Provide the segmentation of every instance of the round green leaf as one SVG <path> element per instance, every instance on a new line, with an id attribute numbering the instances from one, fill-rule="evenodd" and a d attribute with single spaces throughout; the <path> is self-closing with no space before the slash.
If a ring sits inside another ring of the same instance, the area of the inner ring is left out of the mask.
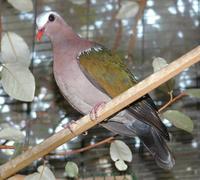
<path id="1" fill-rule="evenodd" d="M 118 140 L 116 140 L 112 142 L 110 146 L 110 154 L 111 158 L 113 161 L 122 160 L 130 162 L 132 161 L 132 153 L 128 146 L 122 141 Z"/>
<path id="2" fill-rule="evenodd" d="M 28 12 L 33 10 L 33 4 L 31 0 L 17 0 L 19 1 L 13 0 L 8 0 L 9 3 L 16 9 L 23 12 Z"/>
<path id="3" fill-rule="evenodd" d="M 2 85 L 5 91 L 12 97 L 19 100 L 24 101 L 32 101 L 34 97 L 35 87 L 35 81 L 33 76 L 29 69 L 22 64 L 18 63 L 13 63 L 11 64 L 5 64 L 3 65 L 2 76 Z"/>
<path id="4" fill-rule="evenodd" d="M 67 163 L 65 167 L 65 171 L 68 177 L 73 178 L 77 177 L 79 172 L 79 170 L 77 164 L 71 161 L 67 162 Z"/>
<path id="5" fill-rule="evenodd" d="M 39 166 L 37 170 L 38 170 L 38 171 L 42 176 L 43 178 L 47 180 L 47 179 L 50 180 L 56 180 L 56 179 L 52 171 L 46 166 Z"/>
<path id="6" fill-rule="evenodd" d="M 190 117 L 187 116 L 181 112 L 176 110 L 169 110 L 163 113 L 164 118 L 165 118 L 171 122 L 175 127 L 182 129 L 190 133 L 193 131 L 193 122 L 190 118 Z"/>
<path id="7" fill-rule="evenodd" d="M 159 57 L 154 57 L 153 60 L 152 64 L 154 72 L 156 72 L 168 65 L 167 61 L 163 58 Z M 170 79 L 170 80 L 160 86 L 159 87 L 160 90 L 167 93 L 173 90 L 174 89 L 175 81 L 174 79 Z"/>
<path id="8" fill-rule="evenodd" d="M 167 61 L 163 58 L 159 57 L 154 57 L 153 60 L 152 64 L 154 71 L 155 72 L 156 72 L 168 65 Z"/>
<path id="9" fill-rule="evenodd" d="M 21 131 L 15 128 L 11 127 L 8 125 L 7 127 L 3 128 L 0 132 L 0 139 L 11 140 L 18 142 L 22 142 L 23 141 L 25 137 Z"/>
<path id="10" fill-rule="evenodd" d="M 198 88 L 194 89 L 186 89 L 185 91 L 189 96 L 193 97 L 200 98 L 200 89 L 196 89 Z"/>
<path id="11" fill-rule="evenodd" d="M 46 166 L 39 166 L 37 170 L 39 171 L 37 172 L 36 172 L 25 177 L 25 180 L 56 180 L 56 179 L 52 171 Z"/>
<path id="12" fill-rule="evenodd" d="M 123 171 L 127 170 L 128 167 L 126 163 L 122 160 L 119 160 L 115 162 L 115 164 L 116 168 L 120 171 Z"/>
<path id="13" fill-rule="evenodd" d="M 1 43 L 2 57 L 2 62 L 5 63 L 14 63 L 18 62 L 25 65 L 25 66 L 29 67 L 31 61 L 30 58 L 30 51 L 28 46 L 25 41 L 24 41 L 22 37 L 21 37 L 15 33 L 11 32 L 8 32 L 3 35 Z"/>
<path id="14" fill-rule="evenodd" d="M 175 79 L 171 79 L 157 88 L 160 88 L 158 89 L 165 93 L 169 93 L 169 92 L 173 91 L 175 84 Z"/>

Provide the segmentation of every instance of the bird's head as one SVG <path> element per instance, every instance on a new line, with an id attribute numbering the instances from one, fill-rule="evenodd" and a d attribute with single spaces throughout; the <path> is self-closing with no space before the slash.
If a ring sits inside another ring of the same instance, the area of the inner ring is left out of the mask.
<path id="1" fill-rule="evenodd" d="M 60 28 L 64 25 L 66 25 L 65 21 L 62 18 L 58 13 L 52 11 L 48 12 L 45 12 L 41 14 L 37 17 L 36 22 L 38 28 L 38 32 L 36 36 L 37 40 L 39 40 L 39 42 L 44 34 L 49 37 L 51 38 L 51 36 L 57 34 L 55 33 L 59 33 Z"/>

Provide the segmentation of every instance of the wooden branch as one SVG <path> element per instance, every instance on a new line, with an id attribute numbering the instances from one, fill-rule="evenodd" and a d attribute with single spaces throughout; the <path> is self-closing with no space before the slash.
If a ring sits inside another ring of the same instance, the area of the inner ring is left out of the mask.
<path id="1" fill-rule="evenodd" d="M 109 137 L 94 144 L 89 145 L 85 147 L 78 149 L 71 150 L 62 152 L 60 153 L 53 154 L 51 155 L 56 155 L 63 156 L 75 154 L 83 152 L 99 146 L 107 143 L 111 143 L 114 139 L 114 136 L 110 136 L 112 137 Z M 189 95 L 184 92 L 183 92 L 178 95 L 174 97 L 170 96 L 171 97 L 170 100 L 159 109 L 158 108 L 158 112 L 160 112 L 164 110 L 169 106 L 181 98 L 186 96 Z M 10 146 L 14 148 L 13 149 L 16 147 L 12 146 Z"/>
<path id="2" fill-rule="evenodd" d="M 90 116 L 88 114 L 74 123 L 72 127 L 73 133 L 69 129 L 64 129 L 55 134 L 44 141 L 15 158 L 9 161 L 0 167 L 0 179 L 4 179 L 12 175 L 18 171 L 25 167 L 35 160 L 47 154 L 66 142 L 88 130 L 108 117 L 122 109 L 131 103 L 147 93 L 148 93 L 154 89 L 170 79 L 175 76 L 186 68 L 190 67 L 192 65 L 200 60 L 200 45 L 194 49 L 178 59 L 159 71 L 151 75 L 133 87 L 129 89 L 120 95 L 116 97 L 105 105 L 105 108 L 99 111 L 97 120 L 95 121 L 90 120 Z"/>

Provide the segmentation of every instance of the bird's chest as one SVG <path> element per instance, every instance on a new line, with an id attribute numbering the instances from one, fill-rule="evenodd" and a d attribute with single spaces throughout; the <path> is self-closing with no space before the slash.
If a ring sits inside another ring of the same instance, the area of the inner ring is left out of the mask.
<path id="1" fill-rule="evenodd" d="M 91 111 L 91 108 L 95 106 L 98 103 L 104 101 L 106 102 L 110 100 L 110 98 L 95 87 L 93 85 L 87 78 L 81 70 L 77 62 L 76 61 L 66 62 L 68 61 L 64 61 L 60 62 L 54 62 L 54 76 L 56 80 L 57 84 L 60 89 L 62 94 L 75 109 L 82 113 L 86 114 Z"/>

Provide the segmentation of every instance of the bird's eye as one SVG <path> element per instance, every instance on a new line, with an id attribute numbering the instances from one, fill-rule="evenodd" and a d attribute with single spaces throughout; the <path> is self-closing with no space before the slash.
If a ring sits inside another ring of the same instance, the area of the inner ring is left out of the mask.
<path id="1" fill-rule="evenodd" d="M 49 19 L 50 22 L 53 22 L 55 20 L 55 16 L 52 14 L 50 14 L 48 19 Z"/>

